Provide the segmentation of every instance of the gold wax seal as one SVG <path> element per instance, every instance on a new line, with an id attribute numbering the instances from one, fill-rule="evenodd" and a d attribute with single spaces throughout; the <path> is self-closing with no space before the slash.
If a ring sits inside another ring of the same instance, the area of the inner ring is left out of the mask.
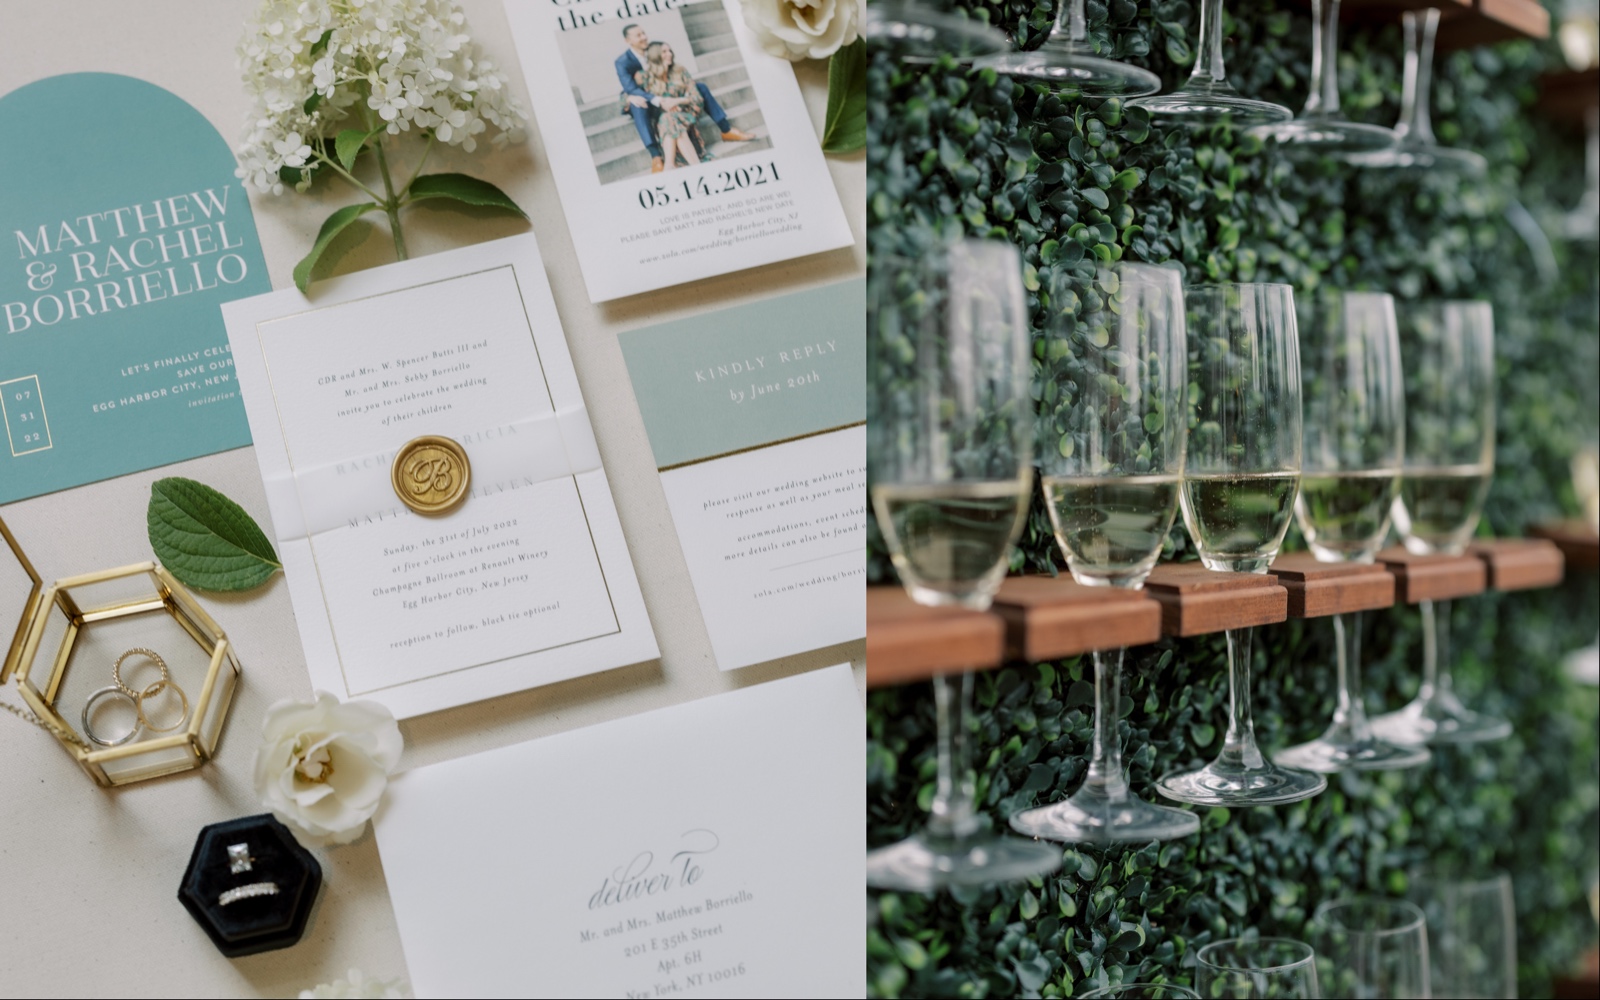
<path id="1" fill-rule="evenodd" d="M 470 464 L 463 448 L 456 442 L 446 437 L 427 435 L 410 440 L 397 453 L 391 468 L 392 485 L 397 495 L 406 506 L 420 514 L 445 514 L 457 506 L 466 498 L 471 476 Z"/>

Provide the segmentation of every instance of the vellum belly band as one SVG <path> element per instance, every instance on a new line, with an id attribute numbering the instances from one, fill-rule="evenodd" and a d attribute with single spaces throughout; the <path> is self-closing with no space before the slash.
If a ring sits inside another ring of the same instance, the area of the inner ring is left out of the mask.
<path id="1" fill-rule="evenodd" d="M 409 435 L 392 449 L 294 471 L 292 475 L 270 477 L 264 483 L 279 540 L 306 538 L 342 527 L 352 527 L 412 513 L 395 494 L 390 471 L 396 452 L 412 439 Z M 463 445 L 472 465 L 472 482 L 468 499 L 455 512 L 470 509 L 473 498 L 601 469 L 601 462 L 586 409 L 578 405 L 507 425 L 461 434 L 443 434 Z"/>

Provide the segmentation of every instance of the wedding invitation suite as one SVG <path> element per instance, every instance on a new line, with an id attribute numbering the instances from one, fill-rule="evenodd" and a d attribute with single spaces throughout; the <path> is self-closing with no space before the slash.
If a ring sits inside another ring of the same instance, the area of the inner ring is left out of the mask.
<path id="1" fill-rule="evenodd" d="M 865 939 L 861 929 L 865 815 L 864 716 L 850 666 L 841 665 L 412 771 L 394 778 L 375 821 L 376 838 L 416 996 L 733 997 L 861 997 L 865 991 Z"/>
<path id="2" fill-rule="evenodd" d="M 101 73 L 75 73 L 40 79 L 0 98 L 0 233 L 0 464 L 0 504 L 250 444 L 250 435 L 233 376 L 234 364 L 217 305 L 271 289 L 249 205 L 228 144 L 196 109 L 163 88 L 131 77 Z"/>
<path id="3" fill-rule="evenodd" d="M 850 281 L 625 333 L 619 338 L 718 665 L 725 671 L 865 636 L 865 282 Z"/>
<path id="4" fill-rule="evenodd" d="M 598 302 L 853 244 L 853 240 L 790 64 L 763 52 L 744 24 L 737 0 L 505 0 L 535 114 L 591 300 Z"/>
<path id="5" fill-rule="evenodd" d="M 534 238 L 527 234 L 320 282 L 311 301 L 294 289 L 230 303 L 224 312 L 277 539 L 313 682 L 343 698 L 376 699 L 402 718 L 654 658 L 658 653 Z M 465 501 L 445 514 L 414 513 L 402 496 L 453 496 L 464 488 Z M 445 438 L 444 447 L 407 444 L 429 436 Z M 464 453 L 464 465 L 448 454 L 456 446 Z"/>

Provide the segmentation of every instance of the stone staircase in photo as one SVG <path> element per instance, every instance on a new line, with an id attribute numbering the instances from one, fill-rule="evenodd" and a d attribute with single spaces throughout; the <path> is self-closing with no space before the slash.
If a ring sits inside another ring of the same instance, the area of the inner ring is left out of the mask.
<path id="1" fill-rule="evenodd" d="M 697 81 L 706 84 L 724 111 L 731 125 L 757 137 L 750 142 L 723 143 L 717 125 L 703 113 L 697 127 L 708 153 L 715 159 L 771 147 L 770 138 L 753 88 L 745 70 L 726 9 L 716 0 L 706 0 L 678 8 L 693 52 Z M 619 113 L 620 96 L 578 105 L 601 184 L 649 174 L 651 155 L 642 147 L 632 118 Z"/>

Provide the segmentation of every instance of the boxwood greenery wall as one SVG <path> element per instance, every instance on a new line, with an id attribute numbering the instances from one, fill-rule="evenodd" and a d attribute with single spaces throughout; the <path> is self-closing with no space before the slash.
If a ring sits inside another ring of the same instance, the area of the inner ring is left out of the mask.
<path id="1" fill-rule="evenodd" d="M 1555 45 L 1517 42 L 1441 55 L 1432 103 L 1440 141 L 1481 151 L 1492 164 L 1488 181 L 1357 171 L 1330 163 L 1295 166 L 1243 138 L 1167 130 L 1119 102 L 1078 101 L 954 64 L 916 70 L 876 53 L 869 69 L 869 209 L 871 254 L 908 253 L 956 232 L 1009 240 L 1022 250 L 1035 321 L 1045 314 L 1049 272 L 1096 258 L 1181 262 L 1189 280 L 1268 280 L 1386 290 L 1402 296 L 1488 297 L 1496 310 L 1499 364 L 1498 470 L 1481 533 L 1515 536 L 1529 523 L 1574 509 L 1567 457 L 1594 425 L 1595 247 L 1553 243 L 1553 274 L 1507 219 L 1519 208 L 1547 224 L 1577 201 L 1582 175 L 1581 137 L 1546 123 L 1534 109 L 1537 74 L 1560 63 Z M 869 988 L 874 995 L 1068 996 L 1121 980 L 1191 981 L 1195 949 L 1212 939 L 1250 932 L 1299 936 L 1318 901 L 1353 892 L 1404 893 L 1407 869 L 1430 857 L 1510 870 L 1516 882 L 1521 994 L 1537 997 L 1595 935 L 1583 893 L 1596 868 L 1597 696 L 1563 679 L 1560 656 L 1596 637 L 1596 578 L 1574 573 L 1561 589 L 1457 601 L 1452 635 L 1458 682 L 1470 699 L 1515 721 L 1516 735 L 1497 744 L 1439 753 L 1435 765 L 1413 772 L 1334 780 L 1324 795 L 1283 809 L 1202 810 L 1202 834 L 1178 842 L 1108 849 L 1068 848 L 1060 876 L 963 895 L 871 894 L 868 912 Z M 1074 790 L 1086 766 L 1092 680 L 1088 659 L 1010 667 L 980 676 L 972 725 L 982 809 L 994 820 Z M 1218 750 L 1226 690 L 1221 636 L 1142 647 L 1129 653 L 1120 725 L 1136 791 L 1154 799 L 1150 778 Z M 880 846 L 912 831 L 933 791 L 932 704 L 926 684 L 874 692 L 869 700 L 869 845 Z M 1315 621 L 1262 628 L 1256 643 L 1258 735 L 1268 749 L 1316 735 L 1331 709 L 1331 625 Z M 1307 86 L 1310 20 L 1301 8 L 1232 0 L 1225 21 L 1229 75 L 1240 90 L 1299 108 Z M 1183 0 L 1088 0 L 1088 23 L 1101 50 L 1156 70 L 1170 88 L 1183 80 L 1194 59 L 1198 4 Z M 1345 110 L 1356 119 L 1391 125 L 1397 115 L 1401 43 L 1397 26 L 1345 29 L 1340 69 Z M 1398 705 L 1416 689 L 1421 637 L 1414 608 L 1366 615 L 1368 708 Z M 969 12 L 1036 46 L 1054 14 L 1046 0 L 959 0 Z M 1035 504 L 1012 569 L 1051 570 L 1060 564 L 1042 509 Z M 1049 413 L 1050 359 L 1039 342 L 1036 393 Z M 893 579 L 875 536 L 870 570 L 876 583 Z M 1166 558 L 1193 558 L 1178 527 Z"/>

